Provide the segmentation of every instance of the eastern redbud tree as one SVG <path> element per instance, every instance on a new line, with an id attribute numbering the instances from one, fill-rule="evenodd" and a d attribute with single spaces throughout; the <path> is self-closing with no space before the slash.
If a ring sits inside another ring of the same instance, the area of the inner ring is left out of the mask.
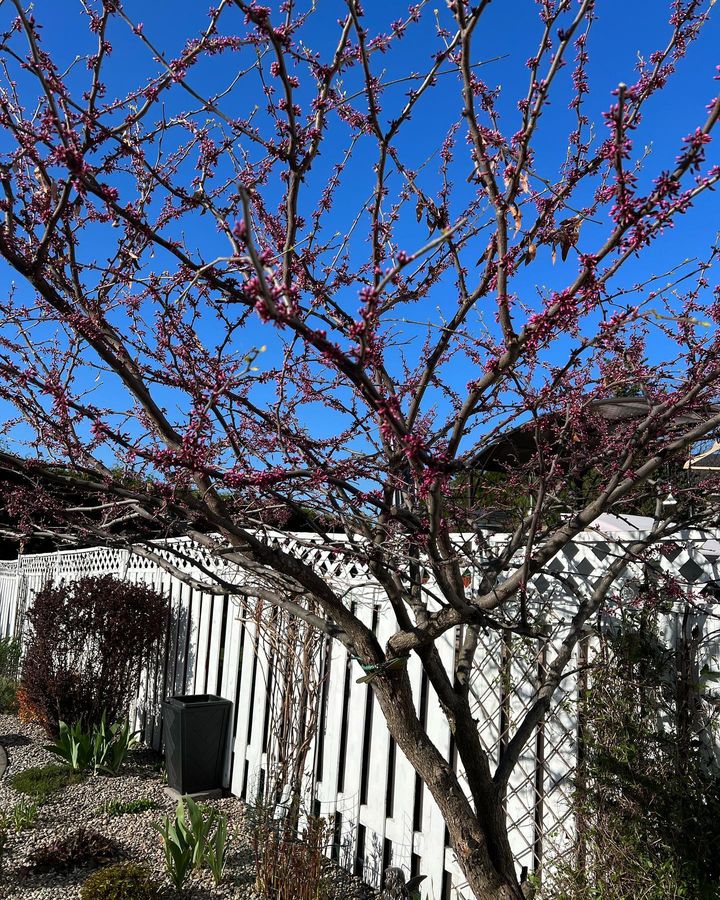
<path id="1" fill-rule="evenodd" d="M 504 793 L 520 752 L 546 713 L 582 632 L 627 568 L 673 528 L 712 516 L 709 478 L 684 477 L 683 463 L 720 427 L 717 250 L 707 227 L 708 196 L 720 178 L 711 140 L 720 112 L 716 70 L 692 54 L 712 40 L 711 2 L 653 3 L 626 59 L 628 9 L 591 0 L 537 0 L 509 5 L 454 0 L 433 6 L 342 2 L 220 0 L 203 16 L 172 4 L 85 0 L 58 5 L 5 0 L 0 5 L 0 249 L 3 265 L 0 395 L 4 412 L 2 465 L 14 477 L 5 504 L 18 523 L 64 541 L 124 543 L 152 555 L 148 534 L 183 532 L 251 575 L 234 593 L 259 597 L 314 626 L 379 674 L 369 682 L 391 733 L 441 808 L 461 868 L 477 898 L 521 897 L 505 822 Z M 477 635 L 487 627 L 530 636 L 547 645 L 551 662 L 494 768 L 479 739 L 468 692 L 472 671 L 484 664 Z M 603 513 L 644 513 L 653 526 L 623 544 L 563 629 L 550 628 L 528 597 L 532 578 Z M 397 630 L 383 647 L 346 597 L 274 538 L 285 527 L 371 573 L 393 615 Z M 416 654 L 449 722 L 458 761 L 446 761 L 421 726 L 406 669 L 393 663 Z M 435 642 L 452 628 L 457 634 L 455 663 L 445 665 Z M 503 537 L 484 538 L 490 518 Z"/>

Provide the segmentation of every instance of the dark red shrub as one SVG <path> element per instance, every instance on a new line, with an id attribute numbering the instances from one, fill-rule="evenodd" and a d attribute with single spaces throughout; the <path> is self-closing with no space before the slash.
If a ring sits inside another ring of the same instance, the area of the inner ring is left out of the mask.
<path id="1" fill-rule="evenodd" d="M 71 723 L 81 721 L 88 726 L 99 722 L 104 710 L 110 723 L 125 717 L 134 694 L 140 667 L 150 656 L 165 631 L 168 609 L 167 600 L 154 589 L 108 576 L 86 577 L 70 583 L 48 584 L 36 595 L 33 606 L 28 612 L 29 630 L 28 643 L 22 671 L 22 689 L 28 705 L 36 714 L 49 734 L 56 735 L 59 721 Z"/>

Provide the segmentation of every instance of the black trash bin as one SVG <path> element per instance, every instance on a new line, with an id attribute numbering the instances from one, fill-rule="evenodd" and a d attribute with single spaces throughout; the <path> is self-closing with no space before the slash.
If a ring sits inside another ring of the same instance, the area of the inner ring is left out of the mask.
<path id="1" fill-rule="evenodd" d="M 163 703 L 165 755 L 168 786 L 182 794 L 193 794 L 222 789 L 223 771 L 232 702 L 216 695 L 175 695 Z"/>

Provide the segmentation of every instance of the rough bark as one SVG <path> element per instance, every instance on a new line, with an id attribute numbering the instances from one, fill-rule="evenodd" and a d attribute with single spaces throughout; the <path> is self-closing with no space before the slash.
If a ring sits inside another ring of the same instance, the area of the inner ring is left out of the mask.
<path id="1" fill-rule="evenodd" d="M 416 714 L 407 673 L 395 673 L 373 681 L 373 688 L 391 734 L 434 798 L 448 827 L 451 845 L 456 854 L 458 863 L 477 900 L 520 900 L 523 895 L 512 866 L 499 838 L 505 829 L 501 794 L 487 783 L 482 794 L 483 809 L 474 810 L 450 764 L 444 758 L 422 728 Z"/>

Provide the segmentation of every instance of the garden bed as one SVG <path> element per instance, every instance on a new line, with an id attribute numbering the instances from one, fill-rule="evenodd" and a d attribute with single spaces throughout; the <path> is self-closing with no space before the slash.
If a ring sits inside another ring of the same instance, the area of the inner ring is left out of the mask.
<path id="1" fill-rule="evenodd" d="M 175 802 L 166 795 L 159 756 L 145 748 L 132 751 L 121 775 L 115 777 L 95 776 L 67 778 L 56 757 L 43 748 L 48 739 L 37 725 L 21 723 L 15 716 L 0 715 L 0 742 L 7 750 L 8 768 L 0 782 L 0 812 L 8 813 L 36 804 L 35 821 L 16 833 L 11 824 L 8 828 L 0 880 L 0 900 L 79 900 L 83 883 L 94 868 L 93 864 L 65 872 L 43 871 L 31 865 L 39 849 L 66 837 L 83 826 L 104 837 L 119 860 L 143 863 L 161 889 L 158 897 L 168 900 L 179 897 L 189 900 L 210 900 L 214 898 L 244 898 L 256 900 L 254 862 L 243 805 L 237 798 L 231 797 L 210 802 L 228 818 L 231 837 L 228 865 L 223 883 L 216 887 L 208 870 L 193 873 L 180 895 L 173 889 L 167 878 L 161 838 L 153 826 L 175 811 Z M 371 892 L 341 870 L 331 867 L 328 872 L 328 898 L 367 897 Z M 12 786 L 20 772 L 37 788 L 45 789 L 45 795 L 36 799 Z M 57 766 L 40 783 L 28 770 L 53 764 Z M 31 808 L 26 817 L 34 817 Z"/>

